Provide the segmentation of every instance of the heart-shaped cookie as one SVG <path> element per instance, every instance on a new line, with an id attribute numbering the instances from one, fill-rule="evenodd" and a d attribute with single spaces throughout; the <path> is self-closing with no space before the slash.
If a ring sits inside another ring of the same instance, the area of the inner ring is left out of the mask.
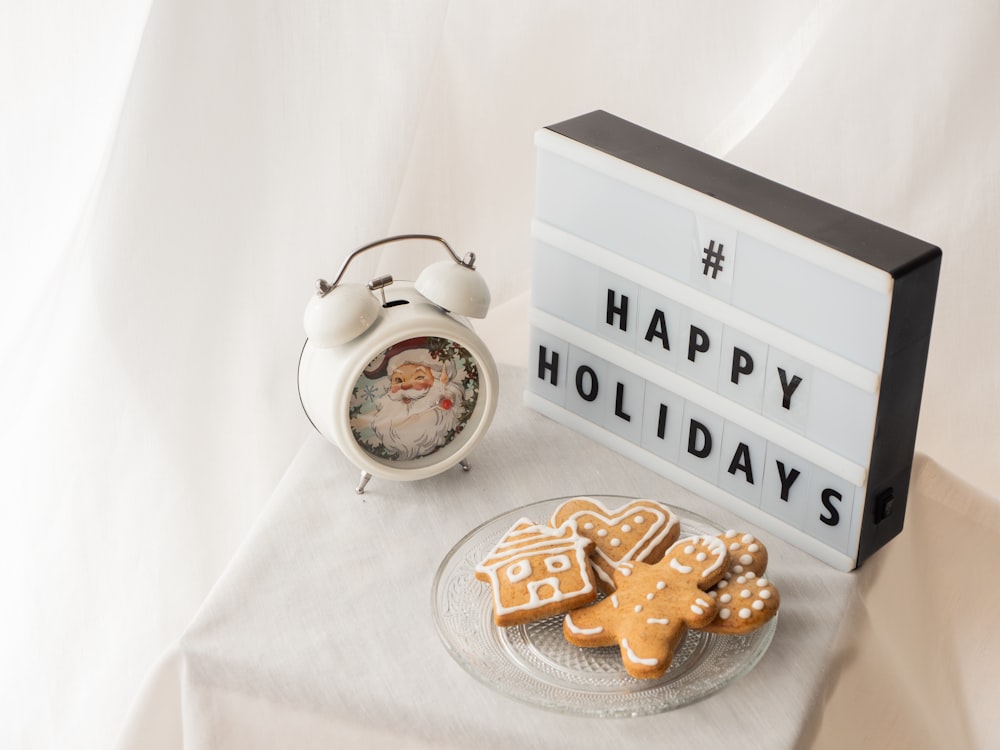
<path id="1" fill-rule="evenodd" d="M 549 522 L 556 529 L 568 520 L 575 521 L 580 535 L 592 540 L 595 546 L 591 556 L 600 587 L 605 593 L 615 590 L 612 573 L 622 563 L 634 561 L 656 563 L 680 535 L 680 520 L 665 506 L 655 501 L 644 499 L 632 501 L 612 511 L 598 500 L 587 497 L 577 497 L 566 501 L 556 508 Z"/>

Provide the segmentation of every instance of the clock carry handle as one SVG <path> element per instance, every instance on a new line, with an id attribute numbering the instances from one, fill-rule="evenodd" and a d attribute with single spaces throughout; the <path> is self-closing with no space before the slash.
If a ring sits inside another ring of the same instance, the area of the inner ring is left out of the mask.
<path id="1" fill-rule="evenodd" d="M 317 280 L 316 284 L 318 296 L 322 297 L 338 286 L 354 258 L 367 251 L 376 247 L 400 241 L 413 240 L 428 240 L 440 243 L 457 265 L 471 270 L 475 269 L 476 255 L 471 252 L 467 253 L 464 258 L 460 258 L 443 238 L 434 235 L 422 234 L 403 234 L 380 239 L 364 245 L 356 249 L 346 258 L 332 284 L 321 278 Z M 371 288 L 376 288 L 374 280 Z"/>

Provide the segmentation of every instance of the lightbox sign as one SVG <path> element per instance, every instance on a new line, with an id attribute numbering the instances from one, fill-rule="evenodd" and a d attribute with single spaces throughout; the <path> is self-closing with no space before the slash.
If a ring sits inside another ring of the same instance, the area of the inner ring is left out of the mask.
<path id="1" fill-rule="evenodd" d="M 851 570 L 902 530 L 941 255 L 941 249 L 765 179 L 599 110 L 538 131 L 529 373 L 525 400 L 532 408 L 603 443 L 841 569 Z"/>

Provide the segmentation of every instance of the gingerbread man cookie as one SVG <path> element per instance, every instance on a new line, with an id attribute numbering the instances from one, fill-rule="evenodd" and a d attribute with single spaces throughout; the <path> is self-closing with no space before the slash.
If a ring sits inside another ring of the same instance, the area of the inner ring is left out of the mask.
<path id="1" fill-rule="evenodd" d="M 522 517 L 506 533 L 488 555 L 475 569 L 476 578 L 492 585 L 494 600 L 494 623 L 499 626 L 512 626 L 560 614 L 593 602 L 598 594 L 589 559 L 592 542 L 579 534 L 574 521 L 569 521 L 554 529 Z"/>
<path id="2" fill-rule="evenodd" d="M 610 510 L 600 501 L 585 497 L 577 497 L 562 503 L 552 514 L 549 525 L 556 527 L 569 520 L 575 521 L 581 534 L 594 542 L 595 547 L 591 557 L 601 590 L 607 592 L 614 591 L 613 572 L 618 565 L 632 561 L 656 563 L 680 535 L 680 520 L 665 506 L 653 500 L 638 500 L 630 502 L 614 510 Z"/>
<path id="3" fill-rule="evenodd" d="M 738 635 L 752 632 L 773 618 L 777 612 L 780 602 L 778 590 L 765 576 L 768 557 L 766 547 L 751 534 L 728 531 L 719 536 L 727 546 L 730 556 L 730 564 L 722 579 L 708 591 L 719 608 L 713 621 L 700 629 L 707 632 Z"/>
<path id="4" fill-rule="evenodd" d="M 584 647 L 620 646 L 624 668 L 633 678 L 648 679 L 660 677 L 669 669 L 676 647 L 689 628 L 700 628 L 713 622 L 719 606 L 706 592 L 721 580 L 729 565 L 729 554 L 724 542 L 717 537 L 700 536 L 678 540 L 658 563 L 628 562 L 618 565 L 613 574 L 616 590 L 598 603 L 566 614 L 563 624 L 563 634 L 570 643 Z"/>

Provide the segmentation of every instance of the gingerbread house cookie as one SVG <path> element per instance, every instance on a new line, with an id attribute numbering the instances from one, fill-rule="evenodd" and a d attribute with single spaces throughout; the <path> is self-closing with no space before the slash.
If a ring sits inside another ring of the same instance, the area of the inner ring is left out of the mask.
<path id="1" fill-rule="evenodd" d="M 521 518 L 512 526 L 475 570 L 475 577 L 490 584 L 493 588 L 494 620 L 498 626 L 512 626 L 563 613 L 591 603 L 597 598 L 597 590 L 591 566 L 588 559 L 593 543 L 579 534 L 575 521 L 568 521 L 557 528 L 536 524 L 526 518 Z"/>

